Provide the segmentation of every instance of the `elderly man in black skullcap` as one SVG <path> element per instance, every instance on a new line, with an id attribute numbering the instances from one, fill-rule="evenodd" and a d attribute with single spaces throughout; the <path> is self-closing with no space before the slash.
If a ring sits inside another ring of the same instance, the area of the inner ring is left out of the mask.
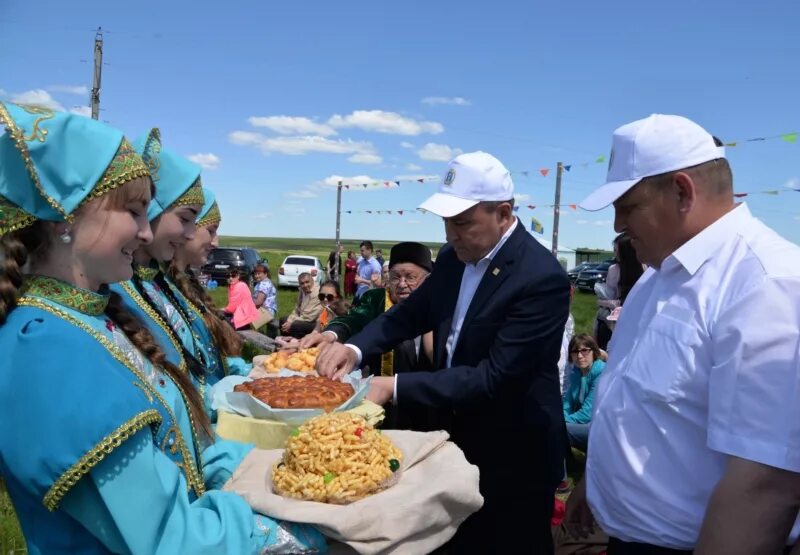
<path id="1" fill-rule="evenodd" d="M 427 247 L 417 242 L 404 242 L 395 245 L 390 253 L 388 281 L 385 288 L 372 289 L 364 293 L 356 306 L 345 315 L 334 319 L 322 333 L 312 333 L 301 340 L 299 347 L 305 348 L 338 341 L 343 342 L 360 331 L 370 322 L 396 304 L 402 303 L 425 279 L 432 269 L 431 250 Z M 363 365 L 372 375 L 392 376 L 398 373 L 431 370 L 432 336 L 430 332 L 411 340 L 404 341 L 388 352 L 364 361 Z M 399 414 L 395 413 L 387 416 L 387 427 L 410 428 L 419 430 L 438 429 L 444 426 L 443 422 L 435 422 L 430 414 Z"/>

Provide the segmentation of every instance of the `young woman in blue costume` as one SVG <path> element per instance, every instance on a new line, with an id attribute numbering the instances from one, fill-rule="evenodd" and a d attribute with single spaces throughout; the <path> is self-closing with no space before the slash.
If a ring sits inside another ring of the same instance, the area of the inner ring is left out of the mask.
<path id="1" fill-rule="evenodd" d="M 0 104 L 0 120 L 7 130 L 0 138 L 0 245 L 3 257 L 0 278 L 0 395 L 0 468 L 32 555 L 59 553 L 236 553 L 309 552 L 325 549 L 322 537 L 314 529 L 254 514 L 246 502 L 236 494 L 219 491 L 248 447 L 213 441 L 201 401 L 186 374 L 168 362 L 149 331 L 124 308 L 120 298 L 104 284 L 131 278 L 132 252 L 153 239 L 145 214 L 152 190 L 147 168 L 121 133 L 91 119 L 38 107 Z"/>
<path id="2" fill-rule="evenodd" d="M 205 265 L 209 252 L 219 244 L 217 231 L 221 221 L 221 213 L 214 193 L 205 187 L 203 191 L 205 202 L 197 218 L 195 236 L 179 247 L 167 271 L 168 281 L 178 289 L 175 296 L 184 314 L 188 315 L 190 324 L 195 332 L 205 344 L 213 346 L 216 357 L 216 374 L 208 377 L 207 383 L 211 385 L 228 374 L 247 375 L 253 367 L 241 358 L 242 340 L 229 323 L 223 319 L 213 301 L 200 283 L 193 269 Z"/>
<path id="3" fill-rule="evenodd" d="M 189 373 L 204 402 L 208 415 L 213 416 L 207 390 L 224 372 L 217 348 L 210 339 L 199 334 L 197 321 L 203 316 L 186 308 L 188 303 L 161 269 L 173 259 L 178 248 L 195 237 L 196 219 L 205 204 L 200 178 L 200 167 L 168 150 L 162 149 L 159 130 L 154 129 L 134 145 L 151 172 L 155 188 L 155 194 L 146 214 L 153 229 L 153 241 L 138 248 L 134 255 L 134 275 L 130 281 L 114 285 L 111 289 L 120 293 L 129 309 L 142 319 L 156 337 L 170 361 Z"/>

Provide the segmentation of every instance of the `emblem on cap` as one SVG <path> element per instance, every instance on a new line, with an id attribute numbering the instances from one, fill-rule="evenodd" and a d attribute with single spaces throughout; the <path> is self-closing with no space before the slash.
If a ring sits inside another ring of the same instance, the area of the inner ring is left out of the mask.
<path id="1" fill-rule="evenodd" d="M 445 177 L 444 181 L 444 185 L 448 186 L 452 184 L 455 178 L 455 173 L 456 175 L 455 169 L 451 168 L 450 168 Z"/>

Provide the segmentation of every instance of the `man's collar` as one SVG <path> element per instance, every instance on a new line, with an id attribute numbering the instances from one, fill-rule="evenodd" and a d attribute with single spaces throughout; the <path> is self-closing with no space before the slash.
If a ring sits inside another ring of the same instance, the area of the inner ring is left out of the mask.
<path id="1" fill-rule="evenodd" d="M 508 230 L 506 231 L 498 242 L 491 251 L 485 255 L 482 259 L 475 263 L 474 266 L 486 262 L 486 263 L 491 262 L 498 252 L 506 242 L 511 235 L 515 230 L 519 223 L 517 218 L 515 215 L 514 221 Z"/>
<path id="2" fill-rule="evenodd" d="M 672 253 L 662 264 L 661 268 L 663 269 L 677 263 L 684 267 L 691 275 L 695 274 L 701 266 L 715 254 L 723 244 L 727 240 L 732 236 L 745 230 L 751 225 L 752 216 L 746 204 L 742 203 L 734 208 L 703 230 Z"/>

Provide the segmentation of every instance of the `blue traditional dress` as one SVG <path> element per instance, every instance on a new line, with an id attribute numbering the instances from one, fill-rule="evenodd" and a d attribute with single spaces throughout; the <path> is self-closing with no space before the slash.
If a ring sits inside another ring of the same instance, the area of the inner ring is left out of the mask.
<path id="1" fill-rule="evenodd" d="M 257 516 L 240 496 L 218 490 L 251 447 L 233 443 L 204 441 L 189 411 L 184 390 L 160 368 L 152 365 L 105 314 L 110 293 L 94 293 L 46 276 L 27 276 L 16 303 L 3 307 L 0 329 L 0 469 L 32 555 L 63 553 L 301 553 L 325 550 L 323 539 L 315 529 Z M 0 136 L 0 237 L 42 221 L 71 224 L 79 206 L 129 182 L 152 174 L 120 132 L 95 120 L 38 106 L 18 106 L 0 102 L 0 120 L 7 132 Z M 61 239 L 69 244 L 69 231 Z"/>
<path id="2" fill-rule="evenodd" d="M 0 467 L 32 554 L 49 553 L 307 553 L 324 551 L 324 539 L 311 527 L 281 522 L 253 513 L 248 504 L 236 494 L 218 491 L 252 447 L 222 440 L 206 446 L 188 411 L 185 393 L 162 371 L 142 356 L 104 312 L 110 296 L 79 289 L 51 278 L 36 276 L 27 279 L 20 302 L 0 329 L 0 349 L 6 361 L 0 375 L 0 405 L 4 414 L 0 437 Z"/>

